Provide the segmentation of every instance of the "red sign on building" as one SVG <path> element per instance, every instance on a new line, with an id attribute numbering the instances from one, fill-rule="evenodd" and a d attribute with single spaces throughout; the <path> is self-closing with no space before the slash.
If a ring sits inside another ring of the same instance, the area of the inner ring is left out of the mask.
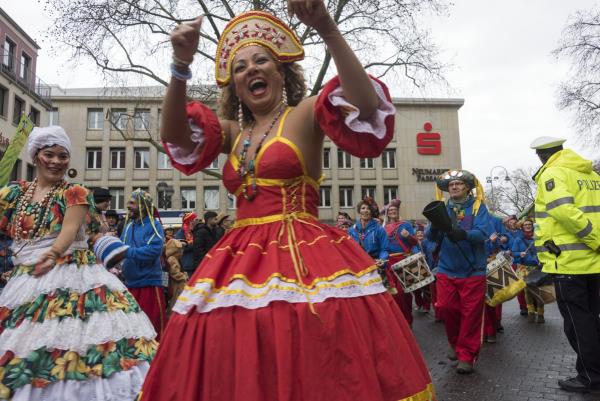
<path id="1" fill-rule="evenodd" d="M 430 132 L 432 129 L 432 125 L 430 122 L 426 122 L 423 127 L 426 132 L 422 132 L 418 133 L 416 137 L 417 145 L 417 150 L 419 154 L 424 155 L 440 155 L 442 148 L 441 137 L 440 133 L 434 132 Z"/>

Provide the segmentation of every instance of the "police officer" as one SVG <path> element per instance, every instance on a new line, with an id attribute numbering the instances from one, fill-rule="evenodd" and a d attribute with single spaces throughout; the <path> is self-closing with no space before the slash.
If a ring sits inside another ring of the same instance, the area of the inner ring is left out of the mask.
<path id="1" fill-rule="evenodd" d="M 537 194 L 535 202 L 535 215 L 537 224 L 535 245 L 544 272 L 553 275 L 558 307 L 564 320 L 564 331 L 577 356 L 576 366 L 577 376 L 557 381 L 564 391 L 600 394 L 600 296 L 600 176 L 592 170 L 592 161 L 584 159 L 571 150 L 562 148 L 565 139 L 550 137 L 539 137 L 531 143 L 543 165 L 534 177 L 537 185 Z"/>

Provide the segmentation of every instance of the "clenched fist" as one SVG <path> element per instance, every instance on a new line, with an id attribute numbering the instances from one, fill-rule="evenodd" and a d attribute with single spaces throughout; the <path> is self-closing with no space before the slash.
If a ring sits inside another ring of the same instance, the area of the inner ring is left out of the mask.
<path id="1" fill-rule="evenodd" d="M 175 58 L 184 62 L 191 64 L 198 47 L 201 24 L 204 16 L 200 16 L 191 22 L 178 25 L 172 32 L 170 37 L 173 49 L 173 54 Z"/>

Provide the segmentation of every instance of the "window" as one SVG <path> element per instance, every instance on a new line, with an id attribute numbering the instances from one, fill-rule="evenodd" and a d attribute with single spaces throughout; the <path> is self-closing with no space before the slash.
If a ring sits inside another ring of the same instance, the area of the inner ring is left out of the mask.
<path id="1" fill-rule="evenodd" d="M 322 168 L 325 169 L 329 169 L 330 167 L 330 148 L 324 148 L 323 151 L 323 161 Z"/>
<path id="2" fill-rule="evenodd" d="M 147 148 L 135 148 L 134 151 L 134 160 L 135 158 L 134 167 L 136 169 L 148 169 L 149 167 L 149 149 Z"/>
<path id="3" fill-rule="evenodd" d="M 2 86 L 0 86 L 0 115 L 4 117 L 8 117 L 8 103 L 9 97 L 8 99 L 9 94 L 8 89 Z"/>
<path id="4" fill-rule="evenodd" d="M 196 207 L 196 189 L 194 188 L 182 188 L 181 191 L 181 203 L 182 201 L 181 208 L 184 209 L 195 209 Z"/>
<path id="5" fill-rule="evenodd" d="M 30 117 L 35 126 L 40 126 L 40 111 L 36 109 L 33 107 L 31 107 L 30 110 Z"/>
<path id="6" fill-rule="evenodd" d="M 115 209 L 124 209 L 125 207 L 124 189 L 122 188 L 109 188 L 109 191 L 112 197 L 111 202 L 112 207 Z"/>
<path id="7" fill-rule="evenodd" d="M 33 165 L 29 163 L 27 163 L 26 168 L 26 180 L 30 182 L 34 180 L 35 176 L 35 169 Z"/>
<path id="8" fill-rule="evenodd" d="M 16 44 L 12 41 L 6 37 L 4 48 L 3 55 L 4 53 L 3 63 L 6 69 L 10 71 L 14 71 L 15 58 L 16 50 Z"/>
<path id="9" fill-rule="evenodd" d="M 94 108 L 90 108 L 89 110 L 88 108 L 88 120 L 87 127 L 88 129 L 99 130 L 103 129 L 104 116 L 103 115 L 103 109 Z"/>
<path id="10" fill-rule="evenodd" d="M 320 189 L 320 198 L 319 207 L 331 207 L 331 187 L 327 186 L 321 186 Z"/>
<path id="11" fill-rule="evenodd" d="M 101 169 L 102 155 L 102 149 L 100 148 L 89 148 L 86 150 L 87 156 L 87 163 L 86 168 L 89 169 Z"/>
<path id="12" fill-rule="evenodd" d="M 340 202 L 340 207 L 353 207 L 353 187 L 341 187 L 339 188 Z"/>
<path id="13" fill-rule="evenodd" d="M 338 149 L 338 168 L 345 169 L 347 169 L 352 168 L 351 157 L 350 153 L 345 152 L 342 150 Z"/>
<path id="14" fill-rule="evenodd" d="M 59 115 L 58 108 L 52 108 L 52 110 L 48 112 L 49 120 L 49 125 L 59 125 Z"/>
<path id="15" fill-rule="evenodd" d="M 135 109 L 134 116 L 134 130 L 150 130 L 150 109 Z"/>
<path id="16" fill-rule="evenodd" d="M 22 80 L 26 82 L 28 82 L 31 77 L 31 58 L 27 54 L 23 52 L 21 56 L 21 62 L 19 75 Z"/>
<path id="17" fill-rule="evenodd" d="M 375 199 L 376 186 L 362 186 L 361 189 L 361 199 L 363 199 L 368 196 L 374 199 Z"/>
<path id="18" fill-rule="evenodd" d="M 210 169 L 218 169 L 219 167 L 219 162 L 218 158 L 215 158 L 207 168 Z"/>
<path id="19" fill-rule="evenodd" d="M 171 169 L 172 167 L 170 161 L 170 160 L 167 154 L 162 152 L 158 152 L 158 169 Z"/>
<path id="20" fill-rule="evenodd" d="M 111 169 L 124 169 L 125 167 L 125 149 L 123 148 L 112 148 L 110 149 L 111 165 Z"/>
<path id="21" fill-rule="evenodd" d="M 16 96 L 14 97 L 13 118 L 13 122 L 16 126 L 19 123 L 21 116 L 25 111 L 25 104 L 24 100 L 20 99 L 20 98 Z"/>
<path id="22" fill-rule="evenodd" d="M 374 167 L 374 159 L 372 158 L 363 158 L 365 159 L 360 159 L 360 168 L 363 169 L 373 169 Z"/>
<path id="23" fill-rule="evenodd" d="M 117 129 L 124 130 L 127 128 L 127 124 L 128 118 L 126 109 L 111 109 L 111 121 L 112 123 L 111 128 L 112 130 L 115 126 L 116 128 Z"/>
<path id="24" fill-rule="evenodd" d="M 385 149 L 382 155 L 382 160 L 383 168 L 388 168 L 392 169 L 396 168 L 395 154 L 395 149 Z"/>
<path id="25" fill-rule="evenodd" d="M 398 192 L 397 187 L 389 186 L 384 186 L 384 203 L 385 205 L 389 204 L 391 200 L 396 199 L 397 199 Z"/>
<path id="26" fill-rule="evenodd" d="M 172 202 L 173 188 L 166 185 L 161 187 L 157 186 L 157 193 L 158 209 L 172 209 Z"/>
<path id="27" fill-rule="evenodd" d="M 228 209 L 236 209 L 236 199 L 235 195 L 231 194 L 232 193 L 227 193 L 227 204 Z"/>
<path id="28" fill-rule="evenodd" d="M 219 187 L 205 187 L 204 192 L 204 210 L 215 210 L 219 209 Z"/>

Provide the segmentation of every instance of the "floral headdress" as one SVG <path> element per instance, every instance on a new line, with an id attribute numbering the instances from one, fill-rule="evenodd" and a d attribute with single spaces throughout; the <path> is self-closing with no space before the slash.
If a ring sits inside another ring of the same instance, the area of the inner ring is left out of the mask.
<path id="1" fill-rule="evenodd" d="M 223 32 L 218 43 L 215 60 L 217 85 L 226 86 L 231 80 L 231 65 L 234 55 L 240 48 L 251 45 L 259 45 L 268 49 L 279 62 L 290 62 L 304 59 L 304 50 L 293 31 L 282 21 L 270 13 L 259 11 L 248 11 L 237 16 L 228 23 Z"/>
<path id="2" fill-rule="evenodd" d="M 371 214 L 373 218 L 378 218 L 379 216 L 379 208 L 377 204 L 373 198 L 369 196 L 365 196 L 367 197 L 364 197 L 361 203 L 362 204 L 367 204 L 371 210 Z M 357 208 L 360 209 L 360 208 L 361 207 Z"/>

